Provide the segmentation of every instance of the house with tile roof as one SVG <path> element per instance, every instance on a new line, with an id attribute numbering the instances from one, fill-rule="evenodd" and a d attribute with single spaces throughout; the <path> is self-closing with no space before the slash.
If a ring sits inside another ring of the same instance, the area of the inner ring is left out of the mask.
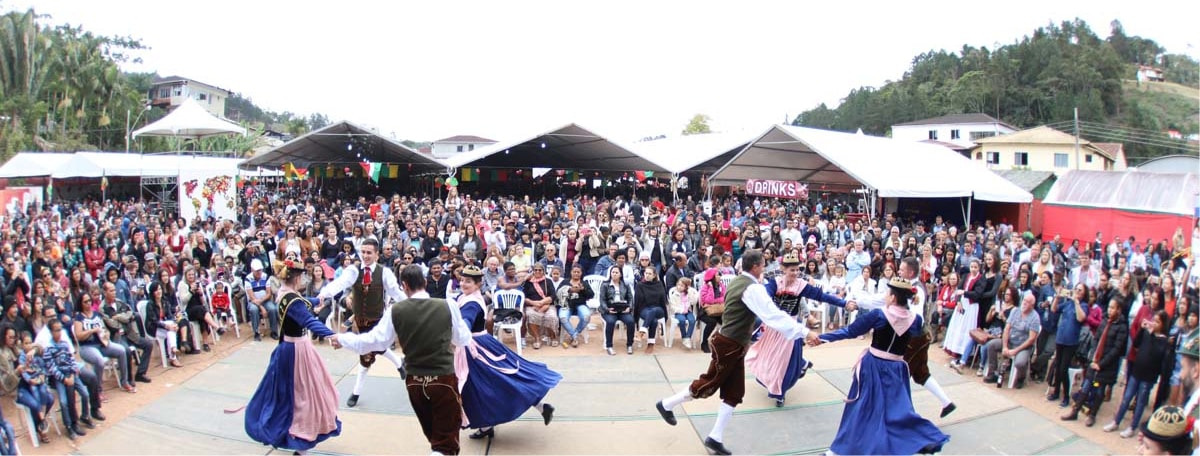
<path id="1" fill-rule="evenodd" d="M 955 114 L 901 123 L 892 126 L 891 138 L 912 141 L 933 141 L 955 145 L 952 149 L 959 150 L 973 147 L 976 141 L 983 138 L 1007 134 L 1017 131 L 1014 127 L 988 115 L 980 113 L 970 113 L 966 114 Z"/>
<path id="2" fill-rule="evenodd" d="M 1079 151 L 1076 155 L 1075 146 L 1076 140 L 1074 136 L 1046 126 L 1041 126 L 1008 134 L 980 139 L 971 151 L 971 160 L 985 163 L 989 169 L 1021 169 L 1052 172 L 1060 176 L 1068 170 L 1078 169 L 1087 170 L 1120 170 L 1125 168 L 1123 148 L 1116 148 L 1111 152 L 1085 139 L 1079 139 Z"/>

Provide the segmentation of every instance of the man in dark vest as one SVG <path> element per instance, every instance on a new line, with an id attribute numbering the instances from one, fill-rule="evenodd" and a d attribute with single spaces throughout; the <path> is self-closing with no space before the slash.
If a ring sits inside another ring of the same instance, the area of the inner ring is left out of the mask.
<path id="1" fill-rule="evenodd" d="M 817 333 L 813 332 L 777 307 L 759 280 L 766 266 L 761 250 L 752 249 L 745 252 L 742 257 L 742 273 L 729 284 L 725 297 L 725 308 L 720 329 L 710 339 L 712 358 L 707 371 L 691 383 L 690 387 L 658 402 L 655 406 L 667 424 L 677 425 L 672 409 L 693 398 L 708 398 L 719 390 L 722 401 L 712 430 L 703 443 L 711 453 L 727 455 L 732 453 L 723 444 L 723 432 L 733 415 L 734 407 L 741 403 L 745 392 L 745 365 L 744 360 L 755 324 L 756 317 L 769 327 L 777 331 L 789 340 L 804 338 L 809 342 L 817 340 Z"/>
<path id="2" fill-rule="evenodd" d="M 359 268 L 350 267 L 344 270 L 341 275 L 323 287 L 318 296 L 319 300 L 330 298 L 349 288 L 352 300 L 353 331 L 357 333 L 369 332 L 383 318 L 387 303 L 385 296 L 395 302 L 403 300 L 406 296 L 399 286 L 393 271 L 378 264 L 379 242 L 372 238 L 364 240 L 360 249 L 362 264 Z M 403 376 L 405 372 L 403 360 L 391 350 L 390 343 L 375 345 L 360 355 L 360 367 L 355 385 L 351 395 L 347 402 L 347 407 L 354 407 L 357 403 L 369 368 L 375 361 L 376 355 L 381 355 L 393 363 Z"/>
<path id="3" fill-rule="evenodd" d="M 454 346 L 465 346 L 471 339 L 470 329 L 462 318 L 458 308 L 453 302 L 430 298 L 425 289 L 425 279 L 419 266 L 409 265 L 401 271 L 402 291 L 410 297 L 391 306 L 390 315 L 369 332 L 356 334 L 343 333 L 330 338 L 334 349 L 343 347 L 360 354 L 369 352 L 378 346 L 389 346 L 394 340 L 406 354 L 407 373 L 405 381 L 410 403 L 434 454 L 454 455 L 459 453 L 459 435 L 462 424 L 462 410 L 457 378 L 454 369 Z"/>

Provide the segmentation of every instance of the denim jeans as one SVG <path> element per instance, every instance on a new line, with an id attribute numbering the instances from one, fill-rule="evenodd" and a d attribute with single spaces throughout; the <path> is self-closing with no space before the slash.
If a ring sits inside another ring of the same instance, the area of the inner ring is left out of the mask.
<path id="1" fill-rule="evenodd" d="M 665 309 L 661 307 L 654 307 L 653 306 L 642 309 L 640 316 L 642 322 L 646 324 L 648 332 L 648 343 L 654 343 L 658 328 L 658 320 L 664 318 L 665 318 Z"/>
<path id="2" fill-rule="evenodd" d="M 586 328 L 592 314 L 592 309 L 585 304 L 579 304 L 572 309 L 569 307 L 563 307 L 559 308 L 559 318 L 562 325 L 566 330 L 568 335 L 573 339 L 583 332 Z M 577 325 L 572 326 L 569 319 L 572 315 L 576 316 L 579 320 Z"/>
<path id="3" fill-rule="evenodd" d="M 4 433 L 0 437 L 0 454 L 10 455 L 12 454 L 16 454 L 16 440 L 17 438 L 11 425 L 0 413 L 0 432 Z"/>
<path id="4" fill-rule="evenodd" d="M 54 402 L 54 399 L 50 392 L 48 387 L 44 383 L 40 385 L 22 385 L 18 388 L 16 402 L 28 408 L 32 413 L 35 426 L 40 425 L 39 414 L 43 414 L 51 409 Z"/>
<path id="5" fill-rule="evenodd" d="M 678 313 L 674 315 L 680 329 L 682 339 L 690 339 L 693 335 L 696 324 L 696 319 L 695 314 L 691 312 L 685 313 Z"/>
<path id="6" fill-rule="evenodd" d="M 273 300 L 268 300 L 262 304 L 267 312 L 268 322 L 271 334 L 279 334 L 279 323 L 278 307 Z M 250 318 L 251 326 L 254 334 L 258 334 L 258 330 L 262 316 L 259 307 L 248 301 L 245 307 Z"/>
<path id="7" fill-rule="evenodd" d="M 78 377 L 75 377 L 74 387 L 68 387 L 64 382 L 54 382 L 56 391 L 58 395 L 63 425 L 69 429 L 77 425 L 79 417 L 90 415 L 90 403 L 86 389 Z M 75 399 L 77 393 L 81 394 L 82 414 L 77 413 Z"/>
<path id="8" fill-rule="evenodd" d="M 627 343 L 627 347 L 632 347 L 634 339 L 634 319 L 632 313 L 622 313 L 618 314 L 604 313 L 602 317 L 606 324 L 605 333 L 605 348 L 612 348 L 615 325 L 618 320 L 624 324 L 626 329 Z"/>
<path id="9" fill-rule="evenodd" d="M 79 351 L 80 357 L 92 367 L 97 376 L 101 376 L 104 371 L 104 365 L 107 358 L 116 358 L 119 372 L 118 384 L 122 386 L 132 385 L 132 379 L 130 376 L 128 360 L 128 350 L 124 345 L 112 340 L 106 348 L 99 345 L 81 345 Z"/>
<path id="10" fill-rule="evenodd" d="M 1114 420 L 1119 426 L 1130 404 L 1134 399 L 1136 393 L 1136 403 L 1134 411 L 1133 420 L 1130 426 L 1136 429 L 1139 425 L 1149 398 L 1151 390 L 1155 385 L 1156 381 L 1146 381 L 1140 380 L 1131 375 L 1125 387 L 1123 398 L 1115 416 Z"/>
<path id="11" fill-rule="evenodd" d="M 978 343 L 973 339 L 968 336 L 968 340 L 964 350 L 960 357 L 959 364 L 964 365 L 968 365 L 970 357 L 974 348 Z M 986 350 L 980 350 L 981 355 Z M 980 366 L 983 366 L 982 360 Z"/>

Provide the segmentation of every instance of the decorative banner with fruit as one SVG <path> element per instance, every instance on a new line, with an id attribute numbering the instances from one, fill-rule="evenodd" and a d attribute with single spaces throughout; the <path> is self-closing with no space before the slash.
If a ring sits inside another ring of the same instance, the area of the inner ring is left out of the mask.
<path id="1" fill-rule="evenodd" d="M 190 222 L 198 217 L 203 218 L 211 217 L 220 220 L 237 220 L 237 192 L 235 176 L 208 172 L 191 172 L 181 169 L 178 181 L 179 202 L 178 206 L 180 217 Z"/>

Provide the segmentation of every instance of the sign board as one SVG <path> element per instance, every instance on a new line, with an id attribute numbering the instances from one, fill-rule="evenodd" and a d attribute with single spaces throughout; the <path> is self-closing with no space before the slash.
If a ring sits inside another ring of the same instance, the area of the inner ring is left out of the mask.
<path id="1" fill-rule="evenodd" d="M 235 176 L 219 172 L 191 172 L 187 170 L 181 170 L 178 179 L 178 210 L 181 218 L 190 222 L 198 217 L 204 218 L 212 217 L 218 220 L 237 220 L 237 192 Z"/>
<path id="2" fill-rule="evenodd" d="M 17 213 L 23 213 L 30 203 L 35 203 L 40 207 L 43 201 L 43 187 L 9 187 L 0 191 L 0 207 L 3 207 L 3 215 L 11 216 Z"/>
<path id="3" fill-rule="evenodd" d="M 768 180 L 750 179 L 746 181 L 746 193 L 750 195 L 790 199 L 808 199 L 808 190 L 806 185 L 796 181 L 788 181 Z"/>

